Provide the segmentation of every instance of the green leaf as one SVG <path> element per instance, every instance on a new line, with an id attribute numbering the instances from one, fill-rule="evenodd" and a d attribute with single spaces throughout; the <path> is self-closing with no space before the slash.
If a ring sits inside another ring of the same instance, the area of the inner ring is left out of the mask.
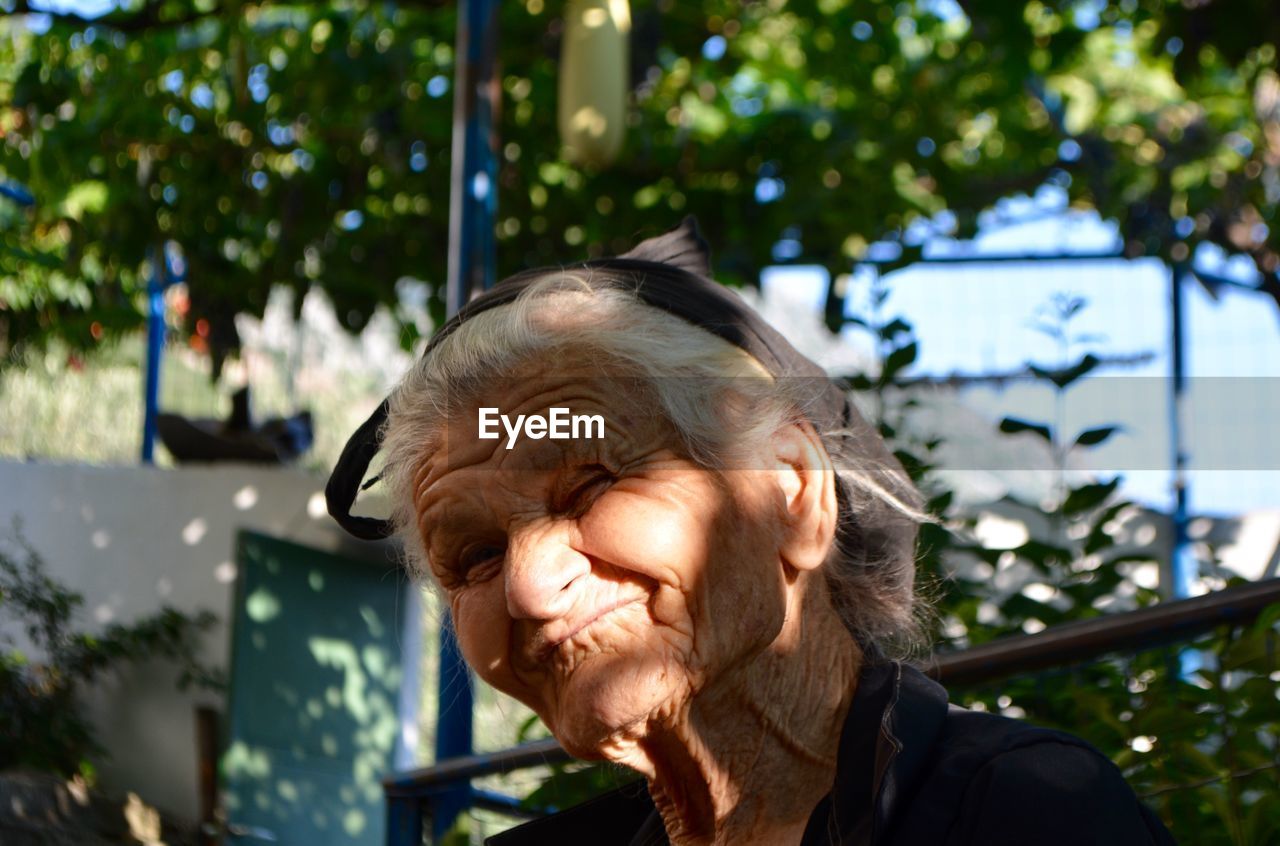
<path id="1" fill-rule="evenodd" d="M 90 180 L 73 185 L 68 191 L 62 203 L 62 211 L 67 217 L 77 220 L 82 219 L 86 212 L 94 214 L 101 213 L 106 206 L 108 198 L 108 187 L 105 183 L 95 180 Z"/>
<path id="2" fill-rule="evenodd" d="M 1014 549 L 1015 554 L 1045 571 L 1049 570 L 1056 564 L 1063 564 L 1073 559 L 1070 551 L 1060 546 L 1035 540 L 1031 540 Z"/>
<path id="3" fill-rule="evenodd" d="M 1035 423 L 1012 417 L 1004 417 L 999 424 L 999 431 L 1011 434 L 1029 432 L 1036 434 L 1048 443 L 1052 444 L 1052 431 L 1048 425 Z"/>
<path id="4" fill-rule="evenodd" d="M 1116 541 L 1106 530 L 1106 526 L 1123 510 L 1130 504 L 1126 501 L 1122 501 L 1113 504 L 1092 520 L 1092 527 L 1086 540 L 1083 550 L 1084 554 L 1089 555 L 1115 545 Z"/>
<path id="5" fill-rule="evenodd" d="M 1280 602 L 1276 602 L 1268 606 L 1260 613 L 1251 630 L 1254 634 L 1269 631 L 1274 626 L 1280 625 Z"/>
<path id="6" fill-rule="evenodd" d="M 867 391 L 872 390 L 875 386 L 875 382 L 869 377 L 863 374 L 855 374 L 849 376 L 843 377 L 843 381 L 847 390 L 854 391 Z"/>
<path id="7" fill-rule="evenodd" d="M 525 797 L 522 804 L 530 808 L 563 807 L 576 805 L 617 787 L 625 780 L 629 780 L 629 776 L 623 775 L 617 767 L 606 764 L 593 764 L 585 766 L 577 764 L 555 766 L 552 774 L 537 788 Z"/>
<path id="8" fill-rule="evenodd" d="M 523 743 L 536 738 L 545 736 L 545 730 L 539 731 L 541 724 L 540 718 L 535 714 L 526 718 L 519 726 L 516 736 L 517 743 Z"/>
<path id="9" fill-rule="evenodd" d="M 880 327 L 878 331 L 879 336 L 886 340 L 893 340 L 897 335 L 911 332 L 911 325 L 901 318 L 894 318 L 894 319 Z"/>
<path id="10" fill-rule="evenodd" d="M 880 378 L 881 382 L 887 384 L 902 370 L 910 365 L 916 360 L 918 352 L 918 343 L 913 341 L 892 351 L 886 358 Z"/>
<path id="11" fill-rule="evenodd" d="M 1077 363 L 1068 367 L 1057 369 L 1049 369 L 1029 364 L 1028 369 L 1037 377 L 1051 382 L 1060 389 L 1064 389 L 1096 368 L 1101 361 L 1091 353 L 1087 353 Z"/>
<path id="12" fill-rule="evenodd" d="M 1097 445 L 1103 443 L 1113 434 L 1120 430 L 1121 426 L 1106 426 L 1085 430 L 1078 435 L 1075 441 L 1075 447 L 1088 447 Z"/>
<path id="13" fill-rule="evenodd" d="M 1118 487 L 1120 479 L 1118 477 L 1109 482 L 1090 484 L 1075 488 L 1071 490 L 1062 506 L 1062 512 L 1068 516 L 1077 514 L 1095 507 L 1103 503 Z"/>

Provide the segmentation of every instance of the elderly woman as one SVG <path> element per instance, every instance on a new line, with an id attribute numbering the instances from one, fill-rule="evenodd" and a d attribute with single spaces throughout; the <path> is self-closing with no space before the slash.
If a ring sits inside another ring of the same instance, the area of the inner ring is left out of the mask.
<path id="1" fill-rule="evenodd" d="M 949 705 L 943 688 L 885 653 L 915 640 L 914 543 L 921 501 L 903 471 L 839 388 L 730 292 L 711 281 L 707 250 L 690 219 L 682 226 L 619 257 L 521 273 L 475 299 L 437 333 L 417 367 L 352 439 L 329 485 L 330 509 L 342 524 L 362 538 L 396 533 L 446 597 L 463 655 L 481 678 L 532 707 L 571 755 L 617 762 L 644 776 L 648 790 L 635 785 L 496 837 L 494 844 L 1136 844 L 1173 842 L 1105 758 L 1077 738 Z M 349 514 L 361 478 L 380 448 L 395 509 L 390 524 Z"/>

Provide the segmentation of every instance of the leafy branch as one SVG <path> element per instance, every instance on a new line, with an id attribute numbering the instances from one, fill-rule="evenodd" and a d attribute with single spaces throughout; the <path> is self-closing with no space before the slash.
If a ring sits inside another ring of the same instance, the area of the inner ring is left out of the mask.
<path id="1" fill-rule="evenodd" d="M 15 646 L 12 636 L 0 636 L 0 769 L 27 767 L 68 776 L 77 773 L 92 776 L 92 761 L 104 752 L 83 712 L 79 693 L 104 674 L 124 664 L 168 659 L 179 667 L 178 687 L 220 690 L 226 685 L 221 673 L 205 666 L 197 657 L 201 636 L 217 624 L 217 616 L 207 610 L 191 615 L 169 607 L 128 624 L 111 624 L 98 635 L 75 628 L 75 619 L 84 604 L 84 597 L 47 575 L 42 557 L 27 543 L 16 524 L 10 549 L 0 548 L 0 613 L 20 626 L 39 660 L 34 660 Z"/>

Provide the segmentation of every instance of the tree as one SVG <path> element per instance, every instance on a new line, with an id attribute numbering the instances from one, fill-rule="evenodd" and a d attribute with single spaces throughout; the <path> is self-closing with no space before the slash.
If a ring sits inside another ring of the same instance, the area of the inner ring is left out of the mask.
<path id="1" fill-rule="evenodd" d="M 1266 0 L 1185 4 L 1176 0 L 964 0 L 908 0 L 637 1 L 629 136 L 618 163 L 599 172 L 566 163 L 554 138 L 558 4 L 501 3 L 499 274 L 620 247 L 693 211 L 717 249 L 717 270 L 729 284 L 752 284 L 760 268 L 780 260 L 817 261 L 839 276 L 879 238 L 914 238 L 924 223 L 968 235 L 996 199 L 1052 183 L 1066 188 L 1073 203 L 1117 220 L 1127 252 L 1187 262 L 1201 241 L 1249 255 L 1280 304 L 1280 237 L 1274 224 L 1280 195 L 1280 24 Z M 0 55 L 0 114 L 6 184 L 35 198 L 31 207 L 0 198 L 0 324 L 10 348 L 60 338 L 78 347 L 138 326 L 149 261 L 171 243 L 180 247 L 193 302 L 187 323 L 220 355 L 235 348 L 234 313 L 261 313 L 270 286 L 324 287 L 351 329 L 360 329 L 379 303 L 394 304 L 396 279 L 412 275 L 440 286 L 445 268 L 454 9 L 431 1 L 286 3 L 201 0 L 143 0 L 91 22 L 61 11 L 31 19 L 26 0 L 13 0 Z"/>

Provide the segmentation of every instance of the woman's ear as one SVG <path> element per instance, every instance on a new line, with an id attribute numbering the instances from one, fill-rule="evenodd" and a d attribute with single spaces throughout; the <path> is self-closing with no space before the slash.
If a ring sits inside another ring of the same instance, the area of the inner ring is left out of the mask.
<path id="1" fill-rule="evenodd" d="M 782 495 L 784 528 L 780 552 L 784 561 L 800 570 L 814 570 L 826 560 L 834 540 L 838 509 L 835 487 L 835 475 L 828 453 L 810 424 L 803 422 L 788 424 L 773 434 L 771 445 L 778 488 Z"/>

